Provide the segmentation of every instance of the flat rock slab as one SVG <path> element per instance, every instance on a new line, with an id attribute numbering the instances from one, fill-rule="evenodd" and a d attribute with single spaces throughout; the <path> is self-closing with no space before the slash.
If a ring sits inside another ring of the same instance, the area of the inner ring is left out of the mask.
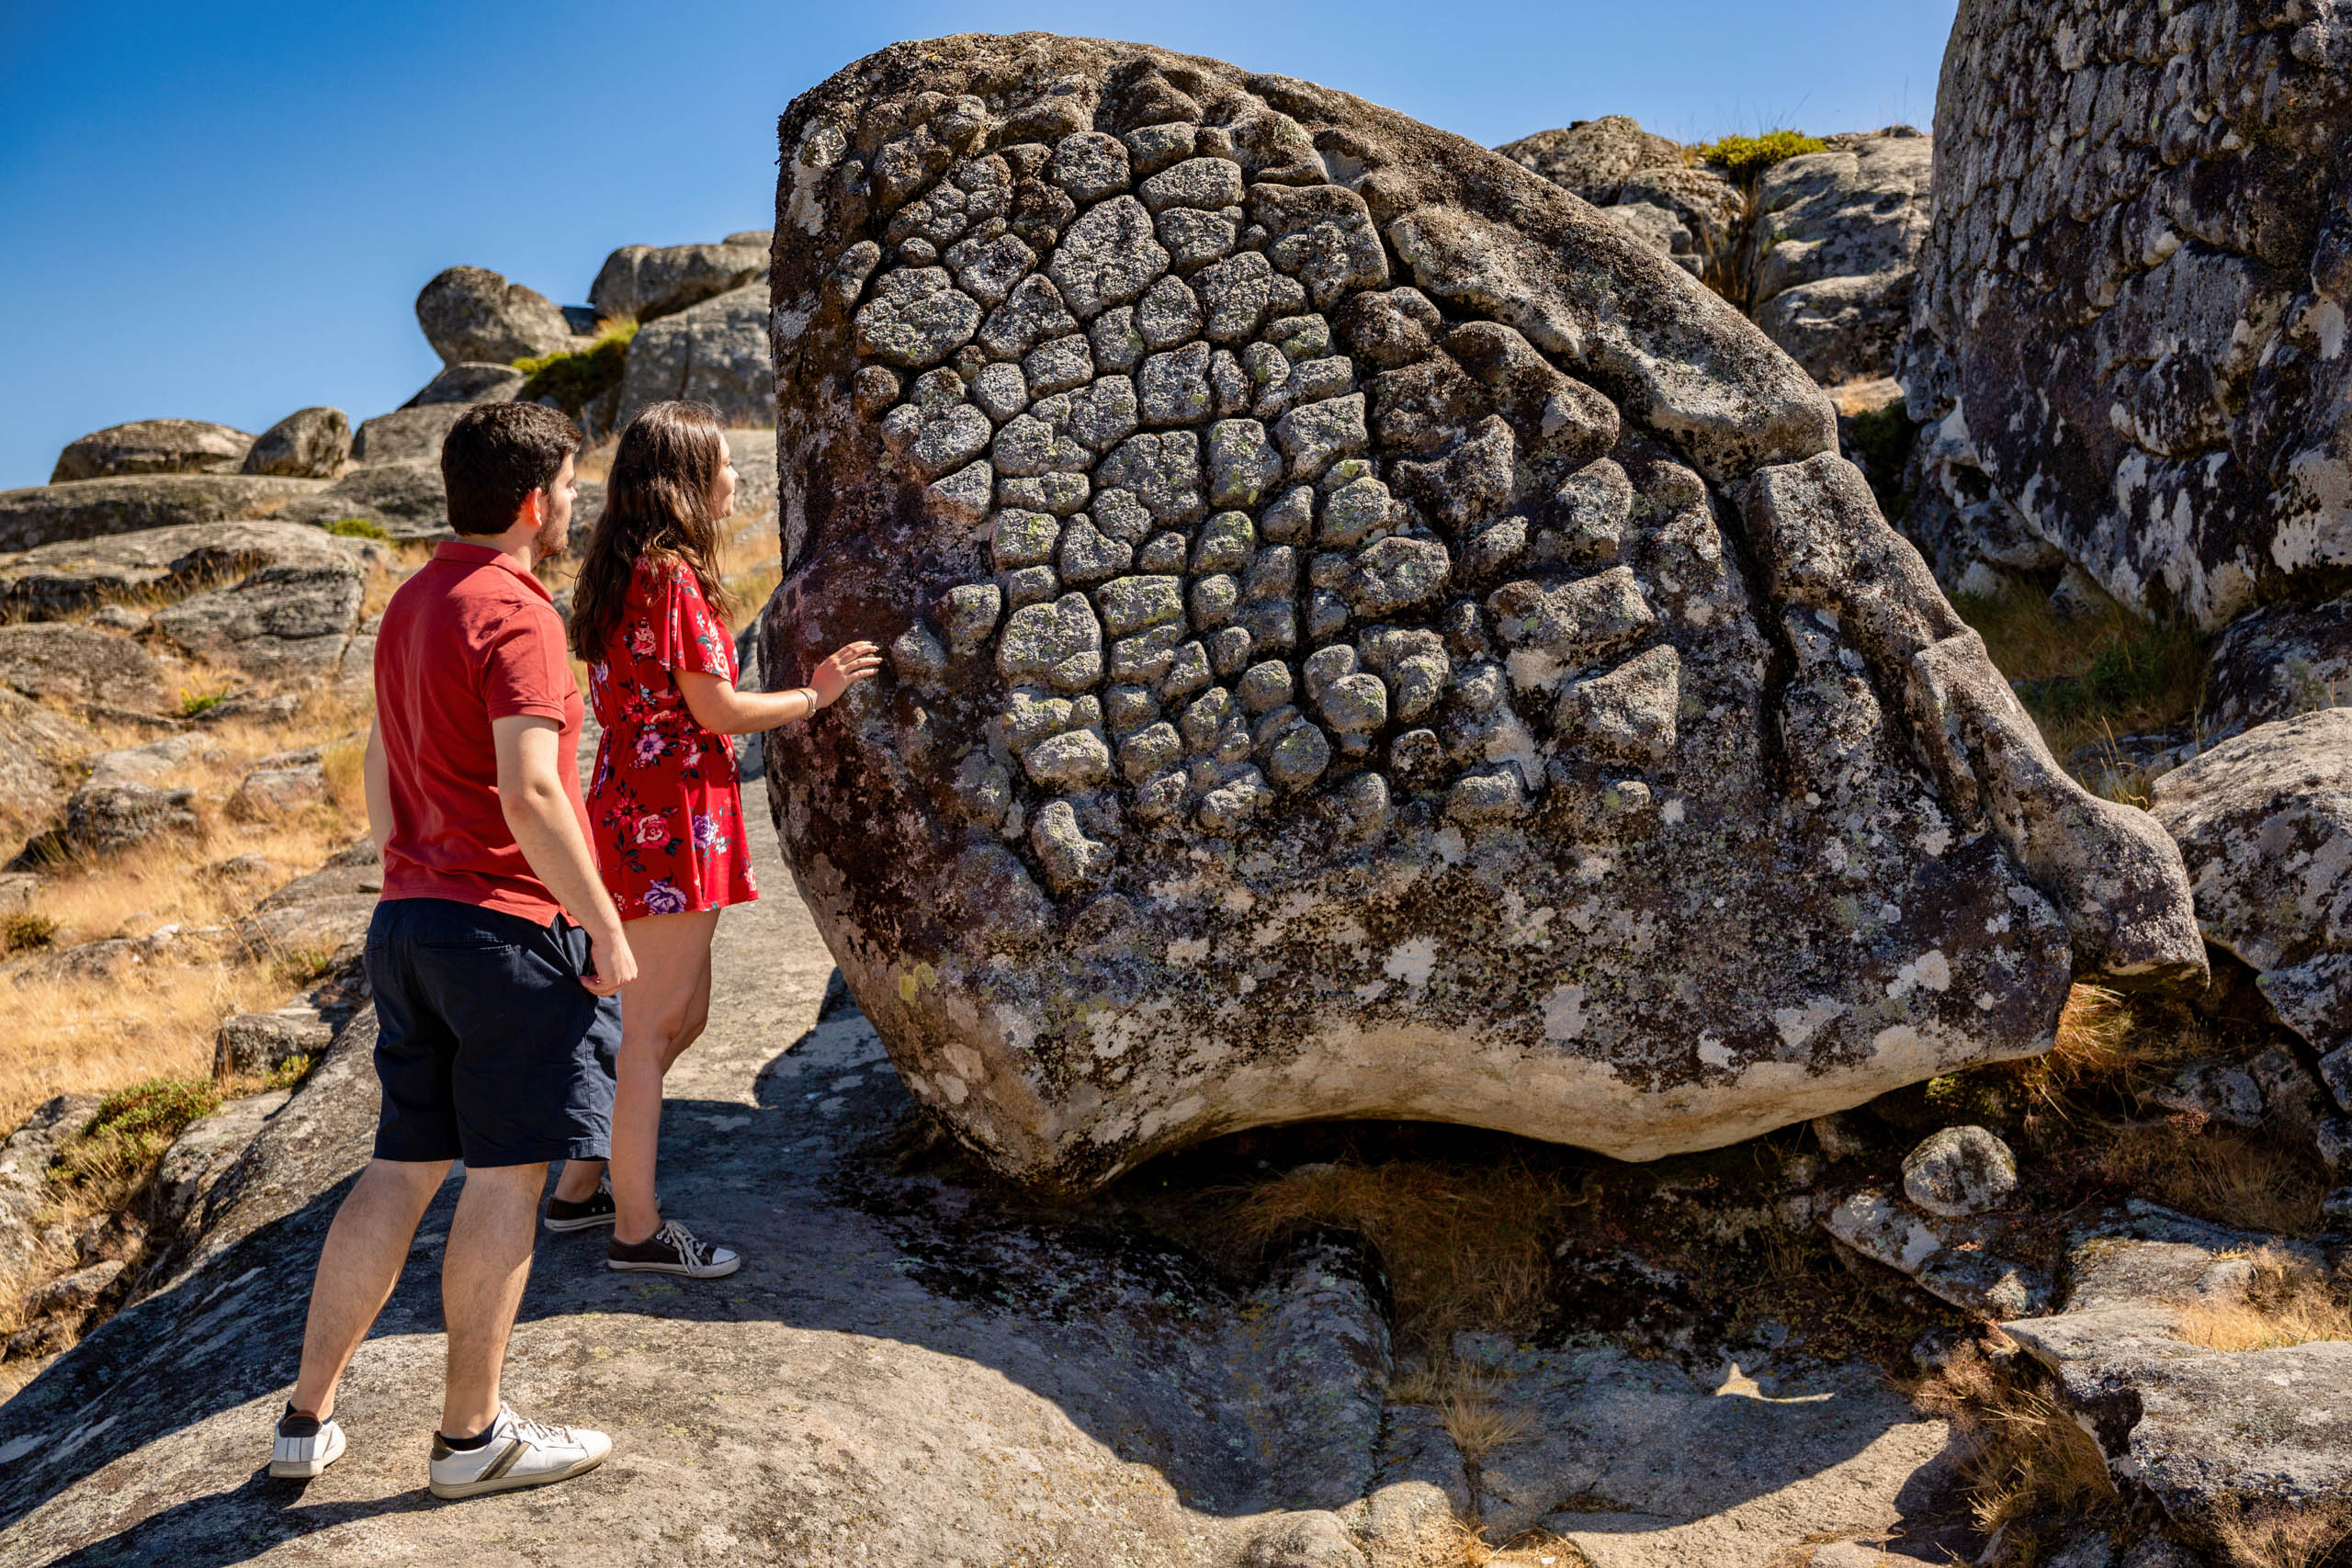
<path id="1" fill-rule="evenodd" d="M 1834 410 L 1798 366 L 1680 268 L 1519 164 L 1341 93 L 1137 45 L 1027 35 L 945 39 L 883 51 L 797 99 L 782 128 L 777 254 L 773 312 L 786 577 L 765 619 L 765 670 L 787 684 L 852 637 L 889 648 L 892 670 L 820 720 L 770 737 L 770 796 L 798 884 L 910 1088 L 1001 1174 L 1081 1191 L 1159 1152 L 1244 1126 L 1319 1117 L 1407 1117 L 1478 1124 L 1641 1159 L 1730 1143 L 1953 1067 L 2044 1050 L 2072 973 L 2184 979 L 2204 965 L 2177 851 L 2141 815 L 2090 799 L 2059 771 L 1982 649 L 1835 448 Z"/>
<path id="2" fill-rule="evenodd" d="M 131 475 L 0 491 L 0 550 L 24 550 L 56 540 L 77 539 L 187 524 L 227 522 L 267 516 L 292 500 L 322 490 L 326 481 L 295 478 L 209 473 Z"/>
<path id="3" fill-rule="evenodd" d="M 1613 1347 L 1549 1350 L 1511 1348 L 1480 1358 L 1498 1377 L 1496 1409 L 1527 1422 L 1526 1438 L 1486 1453 L 1480 1467 L 1480 1516 L 1489 1540 L 1502 1541 L 1537 1525 L 1566 1537 L 1599 1568 L 1668 1568 L 1671 1564 L 1762 1563 L 1778 1552 L 1829 1536 L 1886 1535 L 1951 1482 L 1959 1448 L 1945 1421 L 1922 1417 L 1871 1369 L 1796 1363 L 1745 1369 L 1734 1363 L 1695 1374 L 1672 1361 L 1639 1359 Z"/>
<path id="4" fill-rule="evenodd" d="M 139 597 L 175 597 L 222 581 L 234 581 L 266 567 L 372 566 L 390 561 L 390 551 L 372 540 L 327 535 L 316 526 L 270 520 L 181 525 L 48 544 L 0 559 L 0 605 L 18 618 L 37 621 L 83 612 L 105 602 Z"/>

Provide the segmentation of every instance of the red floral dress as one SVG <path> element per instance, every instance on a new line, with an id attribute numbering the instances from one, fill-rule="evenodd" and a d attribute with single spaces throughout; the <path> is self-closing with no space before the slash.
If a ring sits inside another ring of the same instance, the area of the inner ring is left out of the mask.
<path id="1" fill-rule="evenodd" d="M 602 731 L 588 805 L 602 875 L 623 919 L 709 909 L 756 899 L 731 739 L 704 728 L 693 716 L 673 671 L 683 670 L 737 679 L 733 643 L 722 620 L 712 611 L 692 570 L 682 562 L 644 558 L 637 562 L 616 631 L 590 666 L 592 700 Z"/>

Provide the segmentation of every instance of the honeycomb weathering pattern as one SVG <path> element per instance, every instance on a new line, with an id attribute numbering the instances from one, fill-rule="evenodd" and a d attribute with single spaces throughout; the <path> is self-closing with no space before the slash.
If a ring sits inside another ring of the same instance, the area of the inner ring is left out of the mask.
<path id="1" fill-rule="evenodd" d="M 1024 34 L 905 43 L 865 59 L 797 100 L 783 120 L 775 314 L 786 577 L 763 619 L 770 669 L 787 681 L 851 637 L 888 646 L 893 672 L 771 744 L 771 802 L 800 888 L 909 1086 L 996 1169 L 1044 1187 L 1083 1190 L 1158 1151 L 1239 1127 L 1321 1116 L 1419 1117 L 1488 1125 L 1636 1158 L 1731 1142 L 1960 1065 L 2044 1049 L 2073 967 L 2145 981 L 2202 972 L 2179 856 L 2140 816 L 2086 797 L 2055 768 L 1984 655 L 1835 449 L 1827 402 L 1748 322 L 1572 197 L 1480 148 L 1334 91 L 1140 46 Z"/>

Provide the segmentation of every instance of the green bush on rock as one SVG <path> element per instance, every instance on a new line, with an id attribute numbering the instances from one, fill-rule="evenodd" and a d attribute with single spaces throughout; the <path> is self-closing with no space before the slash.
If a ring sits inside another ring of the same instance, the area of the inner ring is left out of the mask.
<path id="1" fill-rule="evenodd" d="M 516 359 L 512 364 L 529 378 L 514 395 L 517 400 L 548 400 L 577 419 L 589 403 L 621 385 L 628 349 L 639 326 L 633 317 L 603 321 L 594 342 L 585 349 Z"/>
<path id="2" fill-rule="evenodd" d="M 1797 155 L 1827 150 L 1826 141 L 1792 130 L 1781 129 L 1768 131 L 1758 136 L 1730 135 L 1714 141 L 1701 144 L 1698 150 L 1702 160 L 1724 169 L 1733 178 L 1745 183 L 1773 165 Z"/>

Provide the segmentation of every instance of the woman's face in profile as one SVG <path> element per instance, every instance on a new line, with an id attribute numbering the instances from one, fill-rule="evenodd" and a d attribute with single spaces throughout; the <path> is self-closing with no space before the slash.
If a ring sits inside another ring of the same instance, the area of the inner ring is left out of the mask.
<path id="1" fill-rule="evenodd" d="M 732 464 L 730 449 L 723 434 L 719 438 L 720 460 L 711 500 L 711 514 L 714 520 L 723 520 L 731 514 L 738 477 Z"/>

